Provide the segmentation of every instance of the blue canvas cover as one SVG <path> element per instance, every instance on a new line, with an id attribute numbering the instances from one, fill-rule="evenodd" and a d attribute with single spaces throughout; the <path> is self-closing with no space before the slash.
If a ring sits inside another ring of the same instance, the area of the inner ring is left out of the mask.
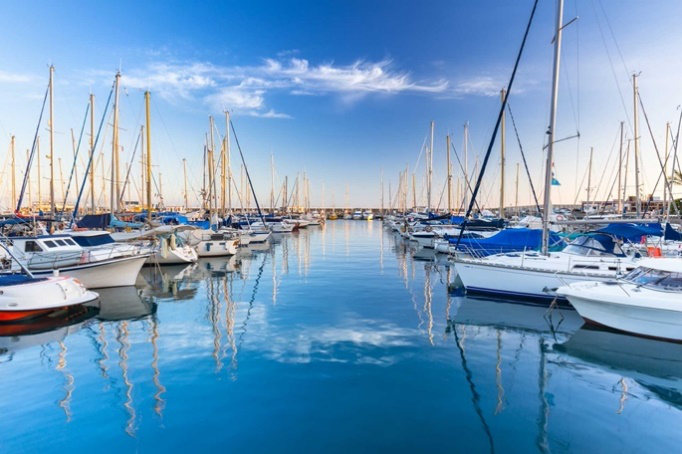
<path id="1" fill-rule="evenodd" d="M 542 229 L 515 228 L 502 230 L 496 234 L 488 238 L 462 238 L 459 245 L 459 250 L 478 256 L 484 256 L 501 253 L 536 250 L 540 249 L 542 241 Z M 550 232 L 549 244 L 551 249 L 559 249 L 564 248 L 565 244 L 562 238 L 554 232 Z M 458 237 L 449 237 L 449 242 L 453 244 L 457 244 Z"/>
<path id="2" fill-rule="evenodd" d="M 663 235 L 663 230 L 660 223 L 637 224 L 633 223 L 614 223 L 596 231 L 597 232 L 611 235 L 622 240 L 639 243 L 643 236 L 659 236 Z"/>
<path id="3" fill-rule="evenodd" d="M 679 232 L 672 228 L 672 226 L 668 223 L 666 223 L 665 232 L 665 237 L 664 235 L 665 240 L 680 241 L 682 241 L 682 233 Z"/>

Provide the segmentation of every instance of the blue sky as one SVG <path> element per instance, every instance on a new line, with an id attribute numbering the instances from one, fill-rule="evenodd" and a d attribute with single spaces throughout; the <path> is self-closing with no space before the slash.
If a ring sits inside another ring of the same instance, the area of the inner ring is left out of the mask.
<path id="1" fill-rule="evenodd" d="M 270 153 L 274 153 L 278 182 L 305 170 L 310 178 L 313 204 L 321 202 L 323 184 L 326 204 L 345 205 L 345 186 L 349 185 L 352 205 L 379 205 L 379 172 L 396 188 L 398 171 L 408 165 L 412 173 L 432 119 L 436 122 L 434 193 L 440 194 L 445 177 L 445 134 L 450 131 L 458 151 L 462 149 L 462 124 L 471 123 L 470 168 L 488 143 L 499 102 L 499 89 L 506 84 L 531 6 L 531 1 L 335 2 L 116 2 L 15 2 L 6 4 L 0 22 L 6 38 L 0 52 L 0 135 L 8 147 L 10 134 L 16 134 L 19 164 L 31 142 L 50 63 L 56 66 L 55 104 L 56 156 L 63 156 L 65 172 L 71 155 L 70 127 L 78 132 L 90 90 L 97 96 L 96 112 L 100 114 L 115 72 L 122 71 L 121 128 L 122 160 L 128 161 L 143 115 L 143 91 L 151 90 L 154 171 L 162 173 L 167 204 L 181 201 L 182 157 L 189 159 L 192 188 L 200 187 L 202 147 L 210 113 L 215 115 L 219 130 L 224 131 L 223 109 L 230 109 L 259 197 L 265 199 L 270 189 Z M 674 57 L 682 38 L 677 31 L 682 5 L 677 2 L 567 0 L 565 18 L 581 17 L 565 30 L 558 136 L 571 136 L 579 129 L 582 139 L 563 142 L 557 147 L 556 172 L 561 183 L 554 200 L 571 203 L 585 171 L 590 146 L 595 146 L 595 180 L 603 197 L 612 179 L 612 165 L 608 161 L 620 120 L 633 116 L 629 72 L 641 70 L 640 89 L 661 150 L 666 120 L 676 124 L 682 64 Z M 510 101 L 535 182 L 541 179 L 542 143 L 547 123 L 555 1 L 542 0 Z M 643 119 L 641 129 L 645 192 L 649 192 L 657 176 L 658 164 Z M 515 165 L 520 159 L 511 123 L 508 128 L 507 186 L 508 200 L 513 200 Z M 481 197 L 487 205 L 497 205 L 498 154 L 494 155 Z M 522 174 L 520 202 L 529 203 L 528 184 Z M 417 167 L 418 191 L 422 197 L 423 158 Z M 6 207 L 9 187 L 5 177 L 0 187 Z M 111 132 L 102 143 L 108 157 Z"/>

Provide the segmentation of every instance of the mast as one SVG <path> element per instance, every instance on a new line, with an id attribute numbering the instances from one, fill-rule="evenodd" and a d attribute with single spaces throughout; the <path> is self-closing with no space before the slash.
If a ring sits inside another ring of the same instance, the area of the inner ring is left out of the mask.
<path id="1" fill-rule="evenodd" d="M 49 123 L 50 151 L 50 207 L 53 218 L 56 213 L 54 195 L 54 122 L 53 109 L 54 105 L 53 90 L 54 66 L 50 65 L 49 92 L 49 101 L 50 119 Z"/>
<path id="2" fill-rule="evenodd" d="M 113 133 L 112 146 L 110 191 L 110 209 L 113 213 L 118 210 L 119 191 L 118 180 L 119 173 L 118 166 L 118 154 L 119 150 L 118 141 L 118 125 L 119 83 L 121 74 L 117 71 L 115 78 L 115 93 L 114 100 L 113 123 Z"/>
<path id="3" fill-rule="evenodd" d="M 283 193 L 283 209 L 284 213 L 288 213 L 288 176 L 285 176 L 284 180 Z"/>
<path id="4" fill-rule="evenodd" d="M 271 184 L 270 205 L 270 210 L 271 214 L 274 214 L 274 206 L 275 202 L 274 197 L 275 199 L 274 193 L 275 181 L 274 160 L 274 154 L 271 153 Z"/>
<path id="5" fill-rule="evenodd" d="M 452 172 L 450 158 L 451 160 L 450 145 L 450 136 L 449 133 L 446 137 L 446 155 L 447 177 L 447 199 L 448 213 L 451 214 L 452 212 Z"/>
<path id="6" fill-rule="evenodd" d="M 669 137 L 670 123 L 666 121 L 665 144 L 665 149 L 664 156 L 665 156 L 663 172 L 664 176 L 664 180 L 667 180 L 667 170 L 669 155 Z M 668 190 L 667 192 L 668 181 L 665 181 L 663 187 L 664 191 L 664 195 L 663 199 L 664 203 L 662 212 L 666 217 L 666 221 L 669 216 L 669 208 L 670 204 L 668 202 Z M 670 196 L 672 200 L 672 192 Z"/>
<path id="7" fill-rule="evenodd" d="M 229 129 L 230 119 L 229 113 L 226 109 L 225 114 L 226 128 L 225 139 L 226 160 L 227 174 L 227 184 L 228 210 L 232 213 L 232 178 L 231 165 L 230 142 L 230 127 Z"/>
<path id="8" fill-rule="evenodd" d="M 215 147 L 214 140 L 214 121 L 213 116 L 209 116 L 209 184 L 210 187 L 209 192 L 210 195 L 209 200 L 209 206 L 212 213 L 216 207 L 215 180 L 215 172 L 214 151 Z"/>
<path id="9" fill-rule="evenodd" d="M 41 154 L 40 149 L 40 137 L 38 136 L 36 141 L 37 147 L 37 151 L 36 155 L 37 159 L 37 173 L 38 185 L 37 189 L 38 199 L 38 211 L 42 210 L 42 205 L 41 176 L 41 171 L 40 158 Z"/>
<path id="10" fill-rule="evenodd" d="M 412 184 L 413 204 L 413 210 L 417 211 L 417 207 L 416 188 L 416 176 L 414 172 L 412 174 Z M 428 211 L 428 206 L 427 209 Z"/>
<path id="11" fill-rule="evenodd" d="M 226 174 L 227 170 L 226 155 L 226 137 L 225 135 L 221 148 L 221 195 L 220 199 L 221 203 L 221 216 L 225 219 L 226 211 L 226 180 L 227 176 Z M 226 124 L 226 128 L 230 126 Z"/>
<path id="12" fill-rule="evenodd" d="M 187 159 L 183 158 L 183 165 L 184 185 L 184 199 L 185 211 L 188 211 L 188 202 L 187 181 L 187 173 L 186 160 Z"/>
<path id="13" fill-rule="evenodd" d="M 505 175 L 505 119 L 507 113 L 503 112 L 500 125 L 500 193 L 500 197 L 499 218 L 505 218 L 504 207 L 504 197 Z M 506 96 L 506 90 L 502 88 L 501 92 L 501 102 L 504 104 Z"/>
<path id="14" fill-rule="evenodd" d="M 65 198 L 65 194 L 64 181 L 62 167 L 62 160 L 60 156 L 58 159 L 59 174 L 61 191 L 61 199 L 64 204 L 66 203 Z"/>
<path id="15" fill-rule="evenodd" d="M 465 211 L 469 204 L 469 188 L 468 165 L 468 121 L 464 125 L 464 144 L 463 148 L 464 162 L 464 203 Z"/>
<path id="16" fill-rule="evenodd" d="M 430 144 L 428 157 L 427 162 L 427 213 L 431 211 L 432 191 L 432 184 L 433 162 L 434 134 L 434 121 L 431 121 L 430 128 Z"/>
<path id="17" fill-rule="evenodd" d="M 151 126 L 150 119 L 150 92 L 146 90 L 144 95 L 145 99 L 146 131 L 146 192 L 147 204 L 148 218 L 151 218 L 152 202 L 152 194 L 151 183 L 152 179 L 151 174 L 151 137 L 150 130 Z"/>
<path id="18" fill-rule="evenodd" d="M 562 28 L 564 0 L 558 0 L 556 23 L 556 34 L 554 42 L 554 58 L 552 88 L 548 137 L 547 157 L 545 169 L 545 182 L 543 212 L 542 253 L 548 255 L 549 243 L 549 223 L 551 211 L 551 196 L 552 168 L 554 148 L 554 142 L 556 126 L 556 118 L 558 98 L 560 61 L 562 34 Z"/>
<path id="19" fill-rule="evenodd" d="M 590 147 L 590 156 L 588 166 L 588 182 L 586 190 L 587 192 L 587 201 L 589 205 L 591 201 L 591 195 L 592 173 L 593 151 L 593 147 Z"/>
<path id="20" fill-rule="evenodd" d="M 94 109 L 94 103 L 95 101 L 94 94 L 91 93 L 89 96 L 90 106 L 90 152 L 89 156 L 90 162 L 94 162 L 94 138 L 95 134 Z M 91 213 L 94 214 L 96 210 L 95 203 L 95 165 L 90 165 L 90 197 Z"/>
<path id="21" fill-rule="evenodd" d="M 634 124 L 634 150 L 635 172 L 636 200 L 636 208 L 637 218 L 641 218 L 641 203 L 640 192 L 639 169 L 639 130 L 638 117 L 637 98 L 638 94 L 637 79 L 637 74 L 633 74 L 633 92 Z"/>
<path id="22" fill-rule="evenodd" d="M 623 155 L 623 149 L 624 127 L 624 123 L 622 120 L 620 123 L 620 133 L 619 156 L 618 178 L 617 201 L 617 212 L 622 215 L 623 209 L 623 203 L 621 190 L 622 186 L 622 177 Z"/>
<path id="23" fill-rule="evenodd" d="M 15 165 L 15 137 L 13 134 L 11 137 L 11 158 L 12 166 L 11 173 L 12 171 L 11 178 L 11 187 L 12 207 L 16 207 L 17 203 L 16 196 L 16 177 L 15 172 L 16 174 Z"/>
<path id="24" fill-rule="evenodd" d="M 78 177 L 77 168 L 77 153 L 76 142 L 74 133 L 73 128 L 70 129 L 72 142 L 72 147 L 74 158 L 73 170 L 74 174 L 74 179 L 77 183 L 79 181 Z"/>
<path id="25" fill-rule="evenodd" d="M 141 147 L 140 166 L 140 189 L 141 195 L 139 203 L 140 207 L 144 207 L 146 200 L 145 193 L 146 185 L 145 180 L 146 182 L 145 174 L 146 176 L 145 156 L 144 135 L 144 127 L 142 124 L 140 127 L 140 143 Z"/>
<path id="26" fill-rule="evenodd" d="M 32 212 L 32 200 L 31 179 L 31 174 L 30 169 L 28 170 L 27 181 L 28 196 L 29 204 L 29 212 Z M 26 151 L 26 161 L 29 162 L 30 158 L 30 151 L 28 148 Z"/>
<path id="27" fill-rule="evenodd" d="M 380 186 L 381 196 L 380 200 L 381 204 L 381 212 L 383 216 L 385 214 L 384 207 L 384 184 L 383 169 L 381 170 L 380 179 Z"/>
<path id="28" fill-rule="evenodd" d="M 515 192 L 515 208 L 517 212 L 517 216 L 520 213 L 518 201 L 519 189 L 519 168 L 520 166 L 518 162 L 516 164 L 516 171 Z"/>

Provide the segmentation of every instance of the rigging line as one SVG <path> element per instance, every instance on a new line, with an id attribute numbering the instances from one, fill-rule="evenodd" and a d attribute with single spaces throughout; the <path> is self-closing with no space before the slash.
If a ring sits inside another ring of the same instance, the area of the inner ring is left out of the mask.
<path id="1" fill-rule="evenodd" d="M 138 146 L 142 135 L 141 130 L 138 134 L 133 150 L 133 152 L 130 159 L 130 163 L 127 170 L 126 175 L 123 186 L 119 195 L 119 205 L 123 205 L 124 200 L 124 195 L 129 182 L 129 178 L 133 167 L 133 164 Z"/>
<path id="2" fill-rule="evenodd" d="M 603 168 L 608 169 L 615 150 L 615 146 L 619 139 L 619 128 L 618 128 L 610 151 L 605 165 Z M 600 178 L 595 189 L 594 194 L 594 198 L 596 201 L 598 193 L 601 189 L 602 183 L 606 182 L 603 178 Z"/>
<path id="3" fill-rule="evenodd" d="M 20 210 L 24 195 L 30 174 L 30 171 L 36 149 L 36 145 L 42 119 L 49 91 L 50 86 L 48 83 L 45 93 L 34 137 L 31 151 L 27 165 L 24 177 L 18 199 L 17 204 L 15 211 L 15 214 L 18 214 Z"/>
<path id="4" fill-rule="evenodd" d="M 87 182 L 94 153 L 91 153 L 89 157 L 87 166 L 83 175 L 83 178 L 81 186 L 74 208 L 69 226 L 70 227 L 72 226 L 78 214 L 79 205 L 85 187 Z M 108 109 L 114 89 L 115 81 L 110 91 L 102 116 L 98 129 L 96 137 L 92 148 L 94 151 L 97 147 L 101 131 L 106 118 L 107 113 Z"/>
<path id="5" fill-rule="evenodd" d="M 65 210 L 66 202 L 69 194 L 70 188 L 76 167 L 78 163 L 78 155 L 84 132 L 84 130 L 87 120 L 90 107 L 90 103 L 87 103 L 84 117 L 81 129 L 77 146 L 75 151 L 74 158 L 74 163 L 71 169 L 65 195 L 61 212 L 61 216 L 63 216 Z"/>
<path id="6" fill-rule="evenodd" d="M 455 156 L 460 168 L 464 175 L 464 184 L 466 185 L 466 189 L 468 189 L 468 192 L 473 195 L 473 190 L 470 183 L 469 179 L 460 160 L 454 144 L 452 140 L 451 142 L 451 147 L 454 152 Z M 481 211 L 481 209 L 477 201 L 473 200 L 475 201 L 477 210 Z M 464 197 L 463 200 L 465 199 Z"/>
<path id="7" fill-rule="evenodd" d="M 598 12 L 595 6 L 594 0 L 592 0 L 592 6 L 594 11 L 597 24 L 601 39 L 606 53 L 617 90 L 619 94 L 620 99 L 630 131 L 634 135 L 632 126 L 624 98 L 618 79 L 612 59 L 606 41 L 603 31 Z M 628 76 L 631 73 L 627 72 Z"/>
<path id="8" fill-rule="evenodd" d="M 262 222 L 265 227 L 267 225 L 263 216 L 253 185 L 248 169 L 246 165 L 243 153 L 231 118 L 230 117 L 229 121 L 231 129 L 233 132 L 234 137 L 245 171 L 249 185 L 253 194 L 257 209 Z"/>
<path id="9" fill-rule="evenodd" d="M 643 113 L 650 135 L 658 160 L 664 180 L 664 184 L 668 187 L 668 191 L 672 194 L 672 186 L 669 181 L 666 174 L 665 167 L 662 160 L 649 122 L 648 116 L 644 107 L 641 95 L 637 90 L 637 97 Z M 680 214 L 678 209 L 677 204 L 674 204 L 675 212 L 678 216 Z M 657 186 L 660 179 L 660 173 L 659 177 L 653 190 L 652 195 L 655 191 Z M 651 201 L 649 199 L 646 206 L 648 211 L 648 209 Z"/>
<path id="10" fill-rule="evenodd" d="M 509 102 L 507 105 L 507 109 L 509 113 L 513 128 L 517 141 L 524 166 L 529 182 L 534 201 L 539 214 L 541 212 L 540 207 L 537 195 L 535 189 L 528 166 L 524 151 L 521 143 L 514 116 L 512 112 Z"/>
<path id="11" fill-rule="evenodd" d="M 608 17 L 601 1 L 602 0 L 597 0 L 598 3 L 603 13 L 604 17 L 606 23 L 617 51 L 619 55 L 621 62 L 625 71 L 628 75 L 632 73 L 628 68 L 625 62 L 624 58 L 617 40 L 614 33 Z"/>
<path id="12" fill-rule="evenodd" d="M 467 220 L 471 212 L 482 181 L 499 128 L 500 124 L 513 84 L 530 29 L 538 4 L 538 0 L 534 0 L 533 6 L 524 34 L 522 42 L 516 58 L 512 73 L 508 84 L 505 96 L 499 111 L 495 125 L 486 153 L 476 185 L 463 222 L 457 242 L 456 249 L 459 245 L 466 226 Z"/>

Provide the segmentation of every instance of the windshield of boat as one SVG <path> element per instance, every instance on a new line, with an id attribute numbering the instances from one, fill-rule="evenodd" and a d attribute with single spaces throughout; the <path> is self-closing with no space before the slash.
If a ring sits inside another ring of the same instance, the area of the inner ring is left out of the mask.
<path id="1" fill-rule="evenodd" d="M 576 255 L 598 257 L 620 255 L 625 255 L 618 244 L 613 243 L 613 251 L 608 251 L 602 243 L 593 237 L 589 236 L 582 236 L 577 238 L 564 248 L 563 252 Z"/>
<path id="2" fill-rule="evenodd" d="M 75 242 L 79 245 L 83 247 L 91 247 L 114 243 L 115 242 L 111 236 L 107 234 L 101 234 L 103 235 L 83 236 L 76 236 L 72 237 Z"/>
<path id="3" fill-rule="evenodd" d="M 682 273 L 677 273 L 661 270 L 642 267 L 639 267 L 634 270 L 624 277 L 624 280 L 635 285 L 668 291 L 682 291 Z"/>

